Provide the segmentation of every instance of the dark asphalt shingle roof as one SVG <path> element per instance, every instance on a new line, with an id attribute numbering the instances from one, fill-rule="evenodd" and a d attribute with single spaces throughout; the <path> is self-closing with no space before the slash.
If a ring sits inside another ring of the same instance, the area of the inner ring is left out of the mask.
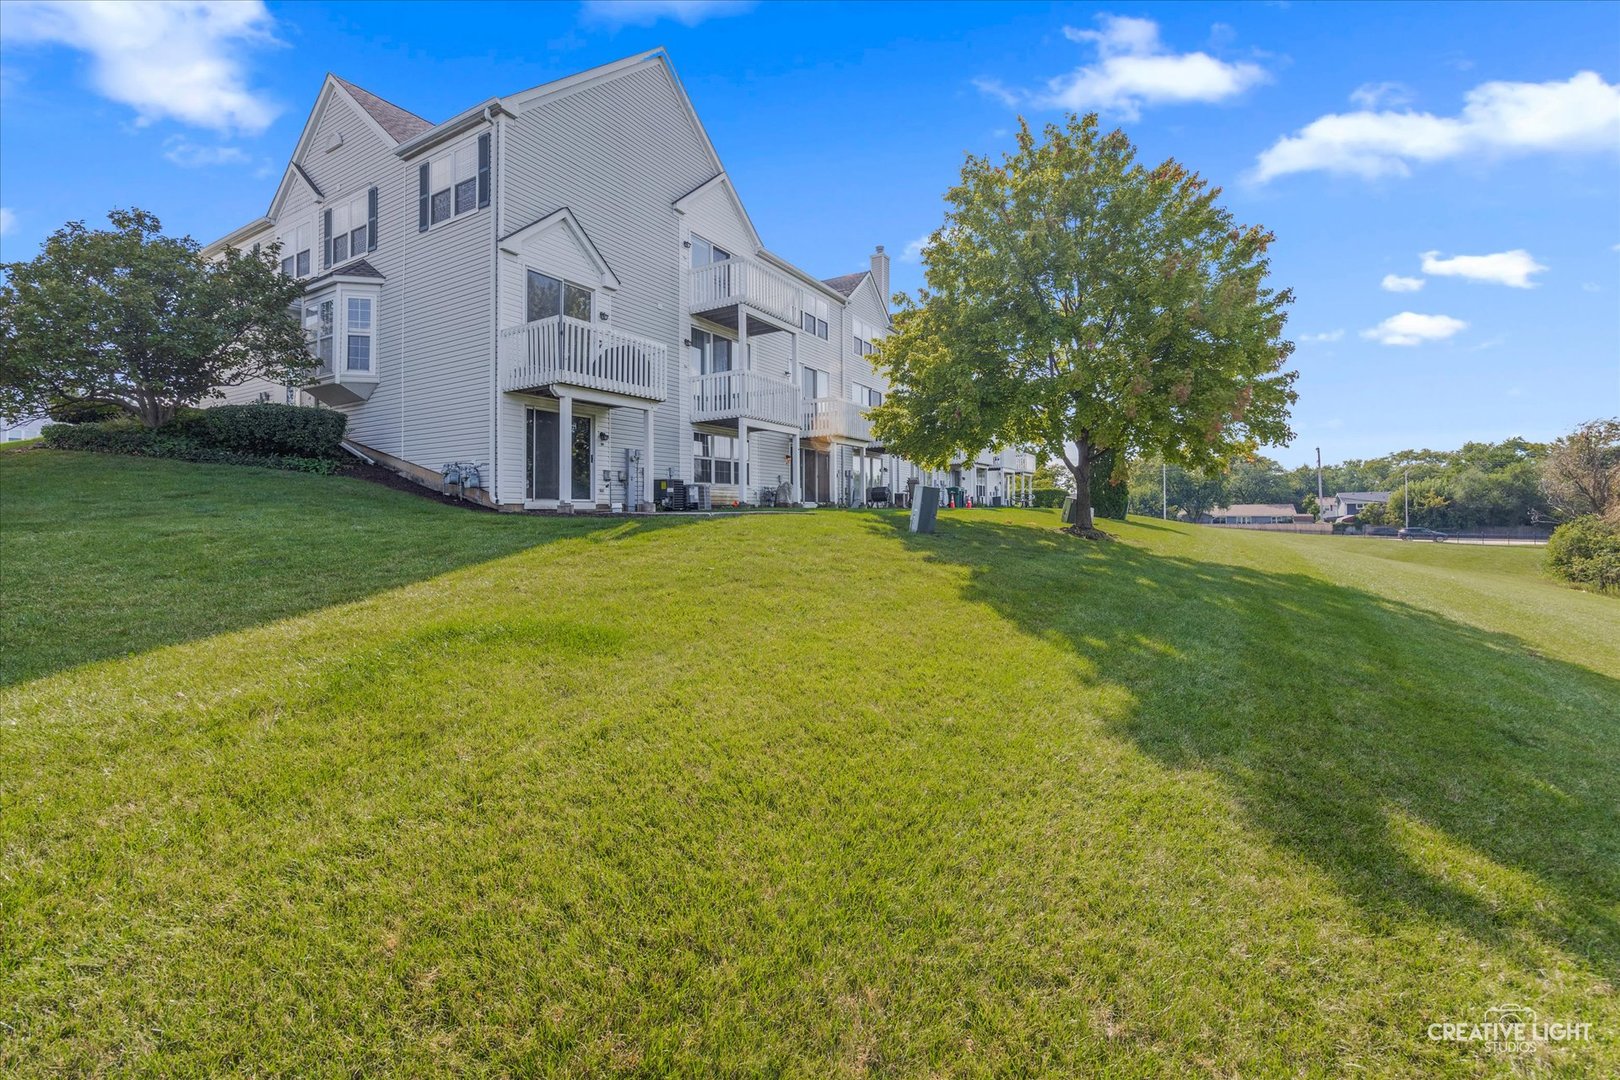
<path id="1" fill-rule="evenodd" d="M 362 258 L 348 262 L 310 279 L 305 283 L 307 288 L 334 276 L 373 278 L 379 280 L 385 280 L 385 276 L 366 260 Z"/>
<path id="2" fill-rule="evenodd" d="M 395 105 L 335 75 L 334 79 L 342 85 L 356 101 L 396 142 L 403 142 L 435 126 L 430 122 Z"/>
<path id="3" fill-rule="evenodd" d="M 843 275 L 823 280 L 822 282 L 848 299 L 858 287 L 862 279 L 869 275 L 870 271 L 862 271 L 857 273 Z"/>

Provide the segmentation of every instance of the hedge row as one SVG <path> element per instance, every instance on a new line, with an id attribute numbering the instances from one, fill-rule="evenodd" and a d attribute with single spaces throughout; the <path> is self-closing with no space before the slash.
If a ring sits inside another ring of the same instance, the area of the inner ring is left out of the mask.
<path id="1" fill-rule="evenodd" d="M 264 403 L 258 404 L 182 410 L 175 420 L 159 429 L 151 430 L 125 418 L 92 422 L 94 410 L 78 410 L 76 423 L 63 413 L 64 424 L 46 426 L 44 435 L 47 445 L 62 449 L 174 458 L 192 461 L 247 465 L 326 473 L 335 469 L 348 419 L 344 414 L 325 409 Z"/>
<path id="2" fill-rule="evenodd" d="M 1576 518 L 1558 527 L 1549 538 L 1545 556 L 1547 569 L 1556 576 L 1571 583 L 1606 592 L 1620 592 L 1620 527 L 1593 515 Z"/>

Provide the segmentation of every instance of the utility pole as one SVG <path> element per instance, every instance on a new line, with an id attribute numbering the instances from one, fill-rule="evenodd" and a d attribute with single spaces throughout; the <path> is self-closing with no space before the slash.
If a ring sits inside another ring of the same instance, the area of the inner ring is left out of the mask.
<path id="1" fill-rule="evenodd" d="M 1162 520 L 1167 520 L 1167 463 L 1161 460 L 1161 516 Z"/>
<path id="2" fill-rule="evenodd" d="M 1323 485 L 1321 457 L 1320 447 L 1316 448 L 1316 459 L 1318 479 L 1318 506 L 1320 507 L 1324 496 Z"/>
<path id="3" fill-rule="evenodd" d="M 1410 530 L 1410 503 L 1409 480 L 1409 466 L 1403 466 L 1403 493 L 1405 505 L 1405 527 Z"/>

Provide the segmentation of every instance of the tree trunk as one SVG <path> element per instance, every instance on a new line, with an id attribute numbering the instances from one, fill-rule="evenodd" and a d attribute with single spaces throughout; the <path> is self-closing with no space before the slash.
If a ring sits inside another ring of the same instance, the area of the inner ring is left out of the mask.
<path id="1" fill-rule="evenodd" d="M 1091 532 L 1094 527 L 1090 498 L 1091 460 L 1091 449 L 1088 440 L 1081 438 L 1076 442 L 1077 462 L 1069 467 L 1076 487 L 1073 525 L 1082 532 Z"/>

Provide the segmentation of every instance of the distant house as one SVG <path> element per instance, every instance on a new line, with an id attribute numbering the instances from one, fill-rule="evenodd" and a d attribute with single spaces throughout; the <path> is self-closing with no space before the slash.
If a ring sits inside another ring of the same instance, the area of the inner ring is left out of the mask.
<path id="1" fill-rule="evenodd" d="M 1312 521 L 1311 515 L 1298 513 L 1292 504 L 1236 504 L 1230 507 L 1216 507 L 1199 516 L 1199 523 L 1222 525 L 1278 524 L 1308 523 Z"/>
<path id="2" fill-rule="evenodd" d="M 1322 500 L 1320 508 L 1321 521 L 1330 522 L 1355 515 L 1369 504 L 1387 504 L 1391 497 L 1391 492 L 1341 492 Z"/>
<path id="3" fill-rule="evenodd" d="M 0 442 L 20 441 L 40 436 L 44 422 L 43 418 L 37 418 L 27 421 L 15 421 L 0 416 Z"/>

